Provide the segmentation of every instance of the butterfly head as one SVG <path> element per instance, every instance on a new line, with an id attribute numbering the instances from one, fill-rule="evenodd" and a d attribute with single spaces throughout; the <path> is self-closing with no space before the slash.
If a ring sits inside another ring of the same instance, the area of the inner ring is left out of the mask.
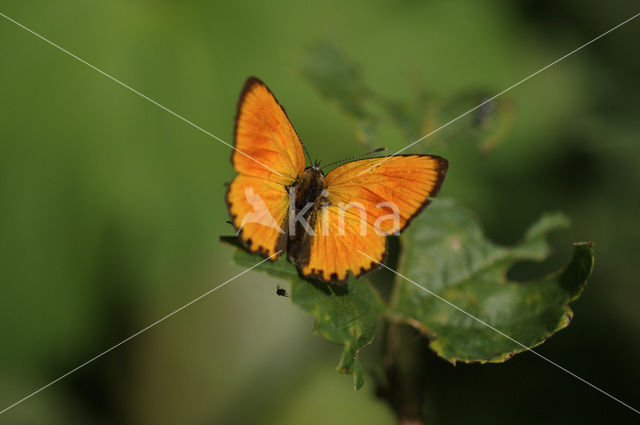
<path id="1" fill-rule="evenodd" d="M 308 167 L 305 171 L 306 172 L 311 172 L 312 175 L 319 175 L 323 177 L 324 177 L 324 173 L 322 171 L 320 167 L 320 161 L 315 161 L 312 166 Z"/>

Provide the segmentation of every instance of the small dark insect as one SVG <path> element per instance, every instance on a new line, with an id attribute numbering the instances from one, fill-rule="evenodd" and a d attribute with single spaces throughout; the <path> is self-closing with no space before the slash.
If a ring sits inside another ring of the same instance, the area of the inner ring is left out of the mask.
<path id="1" fill-rule="evenodd" d="M 280 287 L 281 286 L 277 285 L 276 294 L 280 296 L 287 297 L 289 296 L 285 289 Z"/>

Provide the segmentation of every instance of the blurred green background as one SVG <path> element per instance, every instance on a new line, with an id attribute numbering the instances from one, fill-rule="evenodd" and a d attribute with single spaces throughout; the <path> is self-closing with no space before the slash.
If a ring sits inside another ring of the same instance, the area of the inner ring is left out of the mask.
<path id="1" fill-rule="evenodd" d="M 232 249 L 217 242 L 220 235 L 229 234 L 223 184 L 233 177 L 228 148 L 0 17 L 0 410 L 243 270 L 231 264 Z M 366 83 L 388 97 L 409 100 L 415 79 L 435 95 L 447 99 L 474 88 L 495 94 L 637 12 L 632 2 L 526 1 L 375 1 L 329 2 L 81 1 L 31 2 L 3 0 L 1 11 L 230 143 L 239 88 L 250 74 L 260 77 L 274 90 L 312 154 L 326 162 L 362 151 L 347 118 L 302 78 L 298 59 L 307 46 L 319 40 L 332 39 L 360 65 Z M 515 112 L 511 130 L 501 145 L 484 157 L 460 136 L 438 152 L 451 160 L 450 171 L 440 196 L 454 198 L 476 212 L 492 240 L 512 244 L 543 211 L 562 210 L 574 219 L 572 229 L 553 235 L 554 257 L 544 265 L 521 265 L 512 271 L 516 278 L 543 273 L 567 261 L 571 241 L 596 241 L 596 269 L 581 299 L 574 304 L 574 323 L 540 347 L 538 351 L 635 407 L 640 407 L 640 292 L 637 256 L 640 209 L 640 89 L 639 20 L 627 25 L 508 93 Z M 1 424 L 161 424 L 393 424 L 394 414 L 374 396 L 373 380 L 354 393 L 350 377 L 333 372 L 341 349 L 312 334 L 312 318 L 275 293 L 276 281 L 256 272 L 248 274 L 0 416 Z M 528 352 L 502 365 L 451 365 L 435 357 L 428 359 L 433 371 L 429 386 L 433 423 L 636 423 L 639 416 Z M 381 143 L 392 148 L 406 142 L 398 131 Z M 419 148 L 433 154 L 428 138 Z"/>

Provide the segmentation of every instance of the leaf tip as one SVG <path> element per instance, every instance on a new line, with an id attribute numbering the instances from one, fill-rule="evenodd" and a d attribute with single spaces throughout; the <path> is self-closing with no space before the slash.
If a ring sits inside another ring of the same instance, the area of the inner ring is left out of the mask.
<path id="1" fill-rule="evenodd" d="M 583 246 L 584 247 L 593 248 L 595 247 L 595 243 L 592 241 L 585 241 L 581 242 L 574 242 L 572 245 L 575 247 Z"/>

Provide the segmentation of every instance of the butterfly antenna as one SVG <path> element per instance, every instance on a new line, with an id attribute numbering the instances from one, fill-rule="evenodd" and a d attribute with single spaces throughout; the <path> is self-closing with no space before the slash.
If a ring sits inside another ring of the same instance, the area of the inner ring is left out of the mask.
<path id="1" fill-rule="evenodd" d="M 309 152 L 306 147 L 304 143 L 300 140 L 301 145 L 302 143 L 303 149 L 306 155 L 309 160 L 310 165 L 313 165 L 313 162 L 309 153 Z"/>
<path id="2" fill-rule="evenodd" d="M 371 154 L 383 151 L 386 151 L 386 148 L 382 147 L 384 148 L 379 148 L 369 152 L 359 154 L 337 161 L 324 165 L 322 168 L 337 164 L 354 160 Z"/>

